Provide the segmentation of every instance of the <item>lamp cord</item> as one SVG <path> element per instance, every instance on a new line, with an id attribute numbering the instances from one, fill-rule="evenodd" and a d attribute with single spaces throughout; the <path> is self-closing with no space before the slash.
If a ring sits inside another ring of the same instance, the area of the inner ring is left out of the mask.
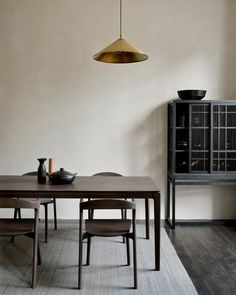
<path id="1" fill-rule="evenodd" d="M 122 0 L 120 0 L 120 38 L 122 38 Z"/>

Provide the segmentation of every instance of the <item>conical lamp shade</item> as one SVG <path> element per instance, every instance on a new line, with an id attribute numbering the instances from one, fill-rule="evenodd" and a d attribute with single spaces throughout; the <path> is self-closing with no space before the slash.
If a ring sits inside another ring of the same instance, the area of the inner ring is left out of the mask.
<path id="1" fill-rule="evenodd" d="M 124 39 L 123 38 L 119 38 L 111 44 L 104 49 L 93 56 L 93 58 L 97 61 L 109 63 L 127 63 L 140 62 L 145 60 L 149 57 L 143 53 L 136 48 Z"/>

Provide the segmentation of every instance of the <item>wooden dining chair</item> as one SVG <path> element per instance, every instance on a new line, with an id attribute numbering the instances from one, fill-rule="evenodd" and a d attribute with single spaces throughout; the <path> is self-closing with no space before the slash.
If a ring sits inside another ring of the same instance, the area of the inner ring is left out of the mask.
<path id="1" fill-rule="evenodd" d="M 112 172 L 100 172 L 93 175 L 94 176 L 117 176 L 122 177 L 122 175 L 118 173 Z M 121 209 L 121 213 L 122 219 L 125 219 L 126 217 L 126 211 L 122 210 Z M 94 210 L 90 210 L 89 214 L 90 218 L 93 218 L 94 214 Z M 88 200 L 91 200 L 91 198 L 88 198 Z"/>
<path id="2" fill-rule="evenodd" d="M 0 208 L 4 208 L 27 209 L 34 209 L 34 219 L 6 219 L 0 218 L 0 236 L 17 236 L 24 235 L 34 239 L 33 248 L 33 260 L 32 281 L 31 285 L 34 289 L 36 285 L 36 280 L 37 264 L 41 264 L 41 257 L 39 245 L 38 234 L 39 209 L 40 205 L 40 199 L 20 199 L 14 198 L 6 199 L 0 198 Z"/>
<path id="3" fill-rule="evenodd" d="M 40 204 L 44 206 L 45 218 L 45 243 L 47 243 L 48 239 L 48 206 L 49 204 L 53 204 L 54 218 L 54 229 L 57 230 L 57 218 L 56 203 L 56 199 L 54 198 L 49 198 L 45 199 L 41 199 Z M 21 213 L 20 209 L 15 209 L 14 216 L 14 218 L 21 218 Z M 29 172 L 25 174 L 22 175 L 25 176 L 37 176 L 37 172 Z M 12 238 L 12 242 L 14 239 L 15 238 Z"/>
<path id="4" fill-rule="evenodd" d="M 86 264 L 89 265 L 90 263 L 90 259 L 91 239 L 93 236 L 106 237 L 112 237 L 121 236 L 126 239 L 127 257 L 127 265 L 130 265 L 129 239 L 133 239 L 133 256 L 134 288 L 137 289 L 137 269 L 136 246 L 136 207 L 134 202 L 130 202 L 126 200 L 116 199 L 99 199 L 97 200 L 92 200 L 84 202 L 82 200 L 80 203 L 80 212 L 79 235 L 79 260 L 78 283 L 78 289 L 81 289 L 82 271 L 82 264 L 83 240 L 87 238 L 87 255 Z M 83 234 L 83 210 L 115 210 L 117 209 L 124 210 L 132 210 L 132 219 L 89 219 L 89 218 L 85 220 L 85 231 Z M 132 231 L 130 231 L 131 227 L 132 223 Z"/>
<path id="5" fill-rule="evenodd" d="M 146 197 L 145 202 L 145 216 L 146 234 L 146 239 L 149 239 L 150 235 L 149 218 L 149 201 Z M 94 176 L 116 176 L 120 177 L 124 176 L 120 174 L 115 172 L 100 172 L 93 175 Z M 126 218 L 126 211 L 122 210 L 122 214 L 123 218 Z M 90 217 L 93 217 L 93 211 L 92 211 L 90 212 L 89 213 Z"/>

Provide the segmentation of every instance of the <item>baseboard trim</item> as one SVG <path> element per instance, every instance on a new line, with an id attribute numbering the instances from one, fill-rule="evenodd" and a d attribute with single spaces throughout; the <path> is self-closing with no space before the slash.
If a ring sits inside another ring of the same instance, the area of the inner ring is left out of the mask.
<path id="1" fill-rule="evenodd" d="M 236 226 L 236 219 L 177 219 L 176 221 L 176 225 L 187 226 L 204 226 L 215 225 L 219 225 Z M 79 223 L 79 219 L 59 219 L 57 220 L 59 224 L 62 223 L 72 224 Z M 161 219 L 161 226 L 164 227 L 169 227 L 169 225 L 167 225 L 166 220 Z M 138 224 L 145 224 L 145 220 L 141 219 L 139 219 L 135 221 Z M 49 219 L 48 221 L 49 223 L 53 223 L 54 221 L 53 219 Z M 153 220 L 154 219 L 150 220 L 150 224 L 154 224 Z M 44 222 L 44 219 L 40 219 L 41 222 Z"/>
<path id="2" fill-rule="evenodd" d="M 207 226 L 212 225 L 216 226 L 217 225 L 236 226 L 236 219 L 176 219 L 176 225 L 178 225 L 185 226 L 183 225 L 190 226 L 188 225 L 195 226 Z"/>
<path id="3" fill-rule="evenodd" d="M 70 224 L 70 223 L 72 224 L 79 223 L 79 219 L 57 219 L 58 224 L 59 223 L 63 223 L 61 224 L 65 223 Z M 137 221 L 136 219 L 136 223 L 141 224 L 145 224 L 145 220 L 141 219 L 138 219 Z M 48 222 L 49 223 L 54 223 L 54 220 L 53 219 L 49 219 Z M 44 219 L 40 218 L 40 222 L 44 223 Z M 154 221 L 152 220 L 150 220 L 150 224 L 153 224 Z M 165 221 L 166 220 L 161 220 L 161 223 L 164 223 Z"/>

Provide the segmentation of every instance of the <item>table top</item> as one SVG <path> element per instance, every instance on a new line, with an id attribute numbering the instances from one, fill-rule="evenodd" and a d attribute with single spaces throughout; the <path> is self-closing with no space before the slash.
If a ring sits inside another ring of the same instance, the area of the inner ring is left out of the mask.
<path id="1" fill-rule="evenodd" d="M 97 197 L 104 197 L 114 195 L 139 198 L 152 196 L 154 192 L 159 194 L 159 188 L 150 177 L 143 176 L 127 177 L 114 177 L 110 176 L 106 177 L 100 176 L 77 176 L 72 184 L 60 185 L 53 185 L 48 182 L 45 184 L 38 184 L 35 176 L 4 176 L 0 176 L 0 197 L 11 197 L 19 196 L 21 193 L 25 197 L 42 197 L 73 198 L 77 198 L 89 196 Z"/>

